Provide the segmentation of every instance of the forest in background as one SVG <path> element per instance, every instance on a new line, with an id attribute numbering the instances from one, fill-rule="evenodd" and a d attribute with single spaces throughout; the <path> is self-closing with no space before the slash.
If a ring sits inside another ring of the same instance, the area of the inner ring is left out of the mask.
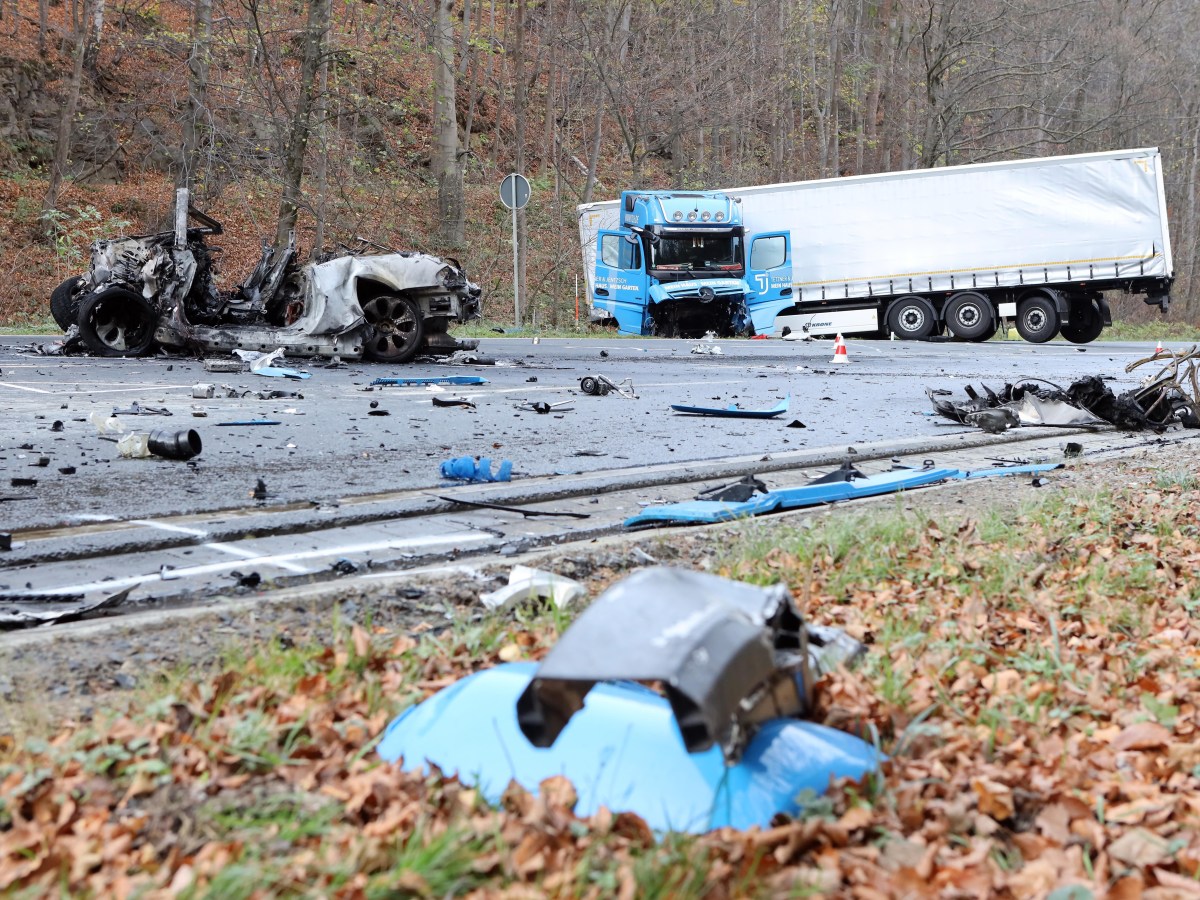
<path id="1" fill-rule="evenodd" d="M 0 0 L 0 323 L 29 324 L 47 319 L 47 295 L 60 280 L 86 267 L 86 247 L 95 237 L 163 228 L 177 186 L 190 186 L 195 204 L 223 222 L 222 284 L 229 288 L 251 271 L 263 238 L 279 242 L 293 226 L 305 254 L 364 236 L 385 245 L 456 256 L 484 289 L 486 317 L 511 322 L 514 281 L 509 214 L 498 202 L 497 186 L 507 172 L 520 171 L 532 180 L 533 199 L 519 217 L 524 319 L 527 324 L 563 327 L 575 322 L 577 284 L 583 280 L 574 209 L 578 203 L 613 198 L 622 188 L 712 188 L 1154 145 L 1163 151 L 1177 280 L 1170 319 L 1200 324 L 1193 284 L 1200 245 L 1196 180 L 1200 167 L 1200 48 L 1187 36 L 1200 32 L 1200 5 L 1181 0 L 510 0 Z M 1159 315 L 1135 300 L 1113 306 L 1126 321 Z"/>

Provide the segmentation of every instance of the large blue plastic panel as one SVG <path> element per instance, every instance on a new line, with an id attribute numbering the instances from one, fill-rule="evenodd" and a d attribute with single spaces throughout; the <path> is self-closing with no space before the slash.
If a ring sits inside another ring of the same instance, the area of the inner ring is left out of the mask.
<path id="1" fill-rule="evenodd" d="M 551 748 L 535 749 L 519 731 L 515 703 L 537 669 L 533 663 L 511 663 L 471 675 L 406 711 L 390 724 L 377 750 L 387 762 L 401 761 L 406 770 L 423 770 L 429 763 L 479 789 L 488 800 L 496 803 L 511 779 L 534 792 L 543 779 L 560 774 L 571 780 L 578 794 L 577 813 L 587 817 L 603 806 L 614 812 L 631 811 L 643 817 L 655 831 L 700 832 L 727 825 L 737 828 L 768 826 L 775 813 L 799 813 L 798 795 L 807 790 L 823 794 L 833 777 L 859 778 L 876 768 L 882 757 L 870 744 L 848 734 L 814 723 L 790 719 L 772 720 L 755 735 L 738 763 L 727 767 L 718 747 L 696 754 L 687 753 L 667 700 L 644 687 L 629 682 L 596 684 Z"/>

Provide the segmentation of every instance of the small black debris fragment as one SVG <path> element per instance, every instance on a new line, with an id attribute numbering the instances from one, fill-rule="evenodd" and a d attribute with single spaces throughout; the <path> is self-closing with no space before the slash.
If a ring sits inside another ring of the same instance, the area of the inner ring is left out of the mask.
<path id="1" fill-rule="evenodd" d="M 267 488 L 265 482 L 262 478 L 258 478 L 256 485 L 252 492 L 251 496 L 256 500 L 265 500 L 268 495 Z"/>
<path id="2" fill-rule="evenodd" d="M 13 477 L 11 480 L 11 486 L 16 487 L 36 487 L 38 483 L 37 478 L 17 477 Z"/>
<path id="3" fill-rule="evenodd" d="M 359 566 L 351 560 L 345 558 L 341 558 L 331 565 L 331 570 L 335 573 L 341 575 L 349 575 L 359 571 Z"/>
<path id="4" fill-rule="evenodd" d="M 1036 477 L 1030 482 L 1031 486 L 1036 487 L 1042 487 L 1049 484 L 1049 479 L 1041 477 Z"/>
<path id="5" fill-rule="evenodd" d="M 64 423 L 60 420 L 55 420 L 51 427 L 51 432 L 60 432 L 64 431 Z"/>
<path id="6" fill-rule="evenodd" d="M 600 352 L 600 356 L 603 358 L 607 358 L 609 355 L 608 351 L 602 349 Z"/>
<path id="7" fill-rule="evenodd" d="M 46 456 L 41 456 L 33 465 L 44 468 L 49 466 L 50 462 L 50 457 Z"/>
<path id="8" fill-rule="evenodd" d="M 807 427 L 803 422 L 798 419 L 796 419 L 789 423 L 784 427 L 801 429 Z"/>
<path id="9" fill-rule="evenodd" d="M 1068 442 L 1064 448 L 1064 456 L 1069 458 L 1081 456 L 1083 452 L 1082 444 L 1075 442 Z"/>
<path id="10" fill-rule="evenodd" d="M 12 537 L 11 533 L 3 532 L 5 533 L 0 533 L 0 552 L 4 552 L 11 551 L 12 547 Z"/>
<path id="11" fill-rule="evenodd" d="M 526 379 L 527 383 L 534 383 L 538 381 L 538 380 L 537 376 L 532 376 Z"/>
<path id="12" fill-rule="evenodd" d="M 423 589 L 415 587 L 407 587 L 399 590 L 398 595 L 405 599 L 418 599 L 424 596 L 426 592 Z"/>
<path id="13" fill-rule="evenodd" d="M 374 416 L 378 417 L 383 416 L 390 416 L 390 411 L 383 409 L 373 409 L 368 412 L 368 416 Z"/>
<path id="14" fill-rule="evenodd" d="M 244 575 L 237 571 L 229 573 L 238 579 L 238 586 L 252 589 L 258 587 L 262 580 L 261 575 L 255 571 Z"/>
<path id="15" fill-rule="evenodd" d="M 76 467 L 72 466 L 66 466 L 58 468 L 59 474 L 67 475 L 76 474 Z"/>
<path id="16" fill-rule="evenodd" d="M 379 401 L 375 400 L 372 400 L 369 405 L 371 409 L 376 409 L 379 405 Z"/>

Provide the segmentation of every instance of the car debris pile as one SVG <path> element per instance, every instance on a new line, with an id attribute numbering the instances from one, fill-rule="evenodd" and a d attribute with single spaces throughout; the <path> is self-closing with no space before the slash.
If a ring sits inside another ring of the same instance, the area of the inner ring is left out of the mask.
<path id="1" fill-rule="evenodd" d="M 178 191 L 174 231 L 98 241 L 92 245 L 89 272 L 65 280 L 50 296 L 52 317 L 68 333 L 59 352 L 69 353 L 80 344 L 100 356 L 142 356 L 159 347 L 188 353 L 235 352 L 240 348 L 277 349 L 290 355 L 404 363 L 420 354 L 444 356 L 477 347 L 478 341 L 457 341 L 446 332 L 450 324 L 480 317 L 480 288 L 469 280 L 458 261 L 415 252 L 398 252 L 358 237 L 356 246 L 325 253 L 301 266 L 293 234 L 288 246 L 274 249 L 264 241 L 261 260 L 249 277 L 232 291 L 219 290 L 215 280 L 217 247 L 209 246 L 206 238 L 222 234 L 222 224 L 187 204 L 187 190 Z M 200 224 L 188 228 L 188 217 Z"/>
<path id="2" fill-rule="evenodd" d="M 785 586 L 760 587 L 683 569 L 652 566 L 613 585 L 579 616 L 539 665 L 512 662 L 470 675 L 403 713 L 390 724 L 378 747 L 381 757 L 411 770 L 431 765 L 476 787 L 495 803 L 512 779 L 532 791 L 551 774 L 568 777 L 578 792 L 577 814 L 586 815 L 600 808 L 636 812 L 656 831 L 703 831 L 720 826 L 767 827 L 775 816 L 799 814 L 802 792 L 824 793 L 834 777 L 860 778 L 878 767 L 884 755 L 862 739 L 809 721 L 814 680 L 842 665 L 851 665 L 866 649 L 840 630 L 807 625 Z"/>
<path id="3" fill-rule="evenodd" d="M 1136 388 L 1117 395 L 1097 376 L 1082 377 L 1065 389 L 1043 379 L 1024 378 L 997 391 L 981 384 L 982 394 L 969 385 L 965 389 L 967 400 L 952 400 L 950 391 L 934 389 L 926 391 L 936 413 L 955 422 L 977 427 L 990 433 L 1001 433 L 1019 425 L 1062 427 L 1090 427 L 1110 425 L 1124 431 L 1162 431 L 1175 423 L 1187 428 L 1200 428 L 1200 370 L 1200 351 L 1194 346 L 1187 351 L 1163 351 L 1128 365 L 1125 371 L 1132 372 L 1144 366 L 1158 364 L 1159 368 Z"/>

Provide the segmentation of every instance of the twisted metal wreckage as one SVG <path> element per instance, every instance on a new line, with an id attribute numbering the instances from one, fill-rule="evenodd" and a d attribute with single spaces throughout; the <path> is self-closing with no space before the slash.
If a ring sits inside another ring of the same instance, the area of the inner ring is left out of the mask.
<path id="1" fill-rule="evenodd" d="M 1176 422 L 1186 428 L 1200 428 L 1200 351 L 1195 344 L 1189 350 L 1161 351 L 1125 366 L 1127 374 L 1157 362 L 1160 366 L 1157 372 L 1144 378 L 1140 386 L 1116 396 L 1099 376 L 1088 376 L 1074 382 L 1065 390 L 1043 378 L 1025 377 L 997 392 L 982 384 L 983 396 L 969 385 L 965 389 L 968 399 L 964 401 L 950 400 L 951 392 L 937 389 L 926 390 L 936 413 L 957 423 L 974 426 L 991 433 L 1000 433 L 1017 426 L 1088 427 L 1111 425 L 1123 431 L 1162 431 Z"/>

